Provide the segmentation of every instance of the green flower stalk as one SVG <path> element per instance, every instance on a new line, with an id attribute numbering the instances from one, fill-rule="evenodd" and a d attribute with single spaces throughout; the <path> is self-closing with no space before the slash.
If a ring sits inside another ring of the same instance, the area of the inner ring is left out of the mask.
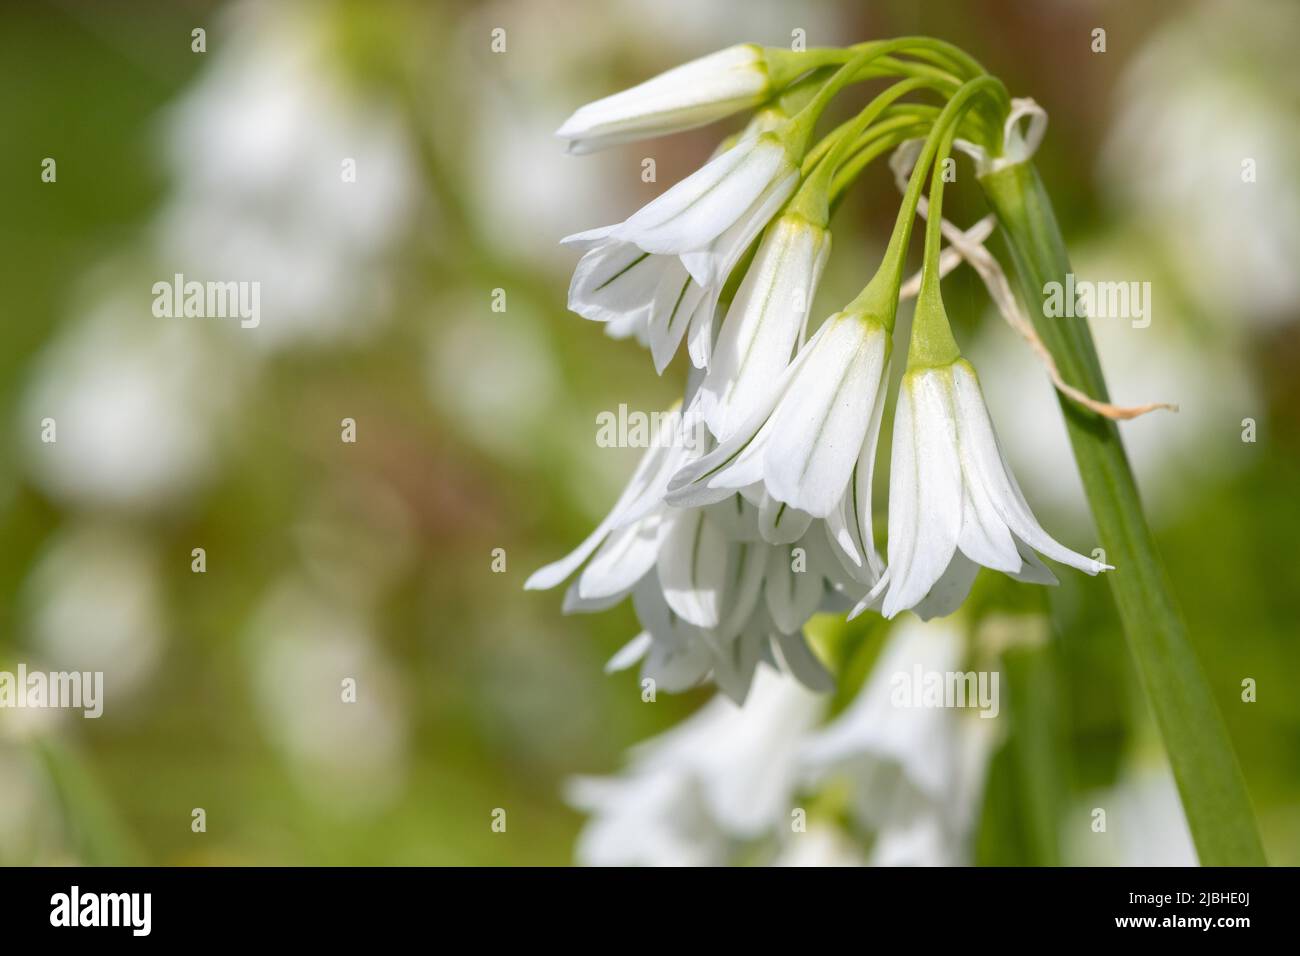
<path id="1" fill-rule="evenodd" d="M 1211 866 L 1267 864 L 1245 785 L 1228 733 L 1203 672 L 1190 645 L 1184 623 L 1143 510 L 1137 486 L 1115 422 L 1090 411 L 1061 394 L 1061 409 L 1103 549 L 1118 569 L 1107 578 L 1173 770 L 1201 864 Z M 1048 318 L 1037 305 L 1047 282 L 1063 281 L 1072 268 L 1044 185 L 1028 160 L 982 176 L 980 181 L 1004 231 L 1032 322 L 1066 382 L 1103 402 L 1107 397 L 1106 385 L 1086 319 Z"/>

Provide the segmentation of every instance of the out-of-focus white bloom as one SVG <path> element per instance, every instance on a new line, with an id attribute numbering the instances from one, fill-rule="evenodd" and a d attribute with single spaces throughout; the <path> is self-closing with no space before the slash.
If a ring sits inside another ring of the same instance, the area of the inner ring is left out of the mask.
<path id="1" fill-rule="evenodd" d="M 151 675 L 156 666 L 165 637 L 165 619 L 156 556 L 147 543 L 129 531 L 115 526 L 85 523 L 61 529 L 47 545 L 25 585 L 26 630 L 41 658 L 54 669 L 104 672 L 104 713 L 113 713 Z"/>
<path id="2" fill-rule="evenodd" d="M 563 240 L 585 250 L 570 287 L 569 308 L 583 316 L 606 322 L 623 317 L 626 321 L 644 324 L 657 369 L 662 371 L 689 330 L 692 360 L 697 367 L 707 367 L 712 344 L 713 316 L 722 287 L 745 251 L 793 192 L 799 180 L 798 165 L 781 138 L 775 132 L 754 130 L 622 223 L 577 233 Z"/>
<path id="3" fill-rule="evenodd" d="M 578 859 L 587 865 L 652 864 L 719 865 L 740 860 L 800 866 L 891 865 L 960 865 L 970 862 L 970 841 L 978 820 L 988 761 L 1000 735 L 998 725 L 965 709 L 893 706 L 894 677 L 917 666 L 934 671 L 961 670 L 964 658 L 963 634 L 949 623 L 925 625 L 909 619 L 892 634 L 864 689 L 836 721 L 818 730 L 828 705 L 793 681 L 766 671 L 759 675 L 748 702 L 739 710 L 718 697 L 676 728 L 633 749 L 629 769 L 616 777 L 577 780 L 570 791 L 570 801 L 593 816 L 579 840 Z M 871 835 L 871 852 L 865 855 L 850 834 L 813 819 L 805 833 L 791 827 L 794 795 L 845 781 L 852 785 L 849 812 L 854 829 Z"/>
<path id="4" fill-rule="evenodd" d="M 1144 245 L 1156 248 L 1195 298 L 1206 317 L 1220 322 L 1232 333 L 1245 321 L 1266 327 L 1295 320 L 1300 289 L 1300 186 L 1288 171 L 1300 149 L 1300 86 L 1295 81 L 1293 38 L 1300 29 L 1300 8 L 1287 0 L 1253 3 L 1250 16 L 1242 16 L 1239 5 L 1228 2 L 1197 3 L 1166 21 L 1134 59 L 1118 86 L 1116 121 L 1102 153 L 1101 173 L 1108 187 L 1102 191 L 1129 220 Z"/>
<path id="5" fill-rule="evenodd" d="M 1092 794 L 1078 803 L 1068 820 L 1063 823 L 1063 841 L 1072 864 L 1094 866 L 1196 866 L 1198 860 L 1174 779 L 1167 765 L 1162 761 L 1127 766 L 1112 788 Z M 1097 809 L 1105 811 L 1105 830 L 1095 829 Z"/>
<path id="6" fill-rule="evenodd" d="M 788 678 L 766 672 L 759 675 L 744 708 L 717 697 L 677 727 L 634 748 L 627 771 L 617 777 L 576 779 L 570 787 L 570 802 L 593 816 L 577 842 L 577 860 L 584 865 L 716 865 L 725 863 L 735 842 L 763 837 L 788 818 L 798 777 L 796 756 L 803 737 L 824 714 L 825 701 Z"/>
<path id="7" fill-rule="evenodd" d="M 724 441 L 761 406 L 804 338 L 810 308 L 831 248 L 831 232 L 790 211 L 770 223 L 721 325 L 708 370 L 698 393 L 699 410 L 714 435 Z"/>
<path id="8" fill-rule="evenodd" d="M 282 749 L 292 769 L 301 776 L 304 790 L 338 813 L 370 813 L 394 800 L 405 777 L 407 731 L 400 679 L 376 646 L 364 617 L 356 609 L 332 599 L 320 589 L 297 579 L 287 579 L 272 590 L 254 616 L 246 640 L 254 662 L 254 692 L 268 735 Z M 348 679 L 355 693 L 348 698 Z"/>
<path id="9" fill-rule="evenodd" d="M 844 525 L 851 511 L 863 527 L 855 533 L 870 554 L 870 480 L 888 372 L 890 341 L 883 324 L 857 313 L 839 313 L 829 318 L 807 343 L 742 426 L 708 454 L 686 466 L 669 483 L 668 503 L 681 506 L 706 504 L 727 497 L 735 491 L 759 483 L 777 501 L 816 517 L 828 519 L 838 540 L 858 565 L 863 558 Z M 868 507 L 854 507 L 845 494 L 853 482 L 856 499 Z"/>
<path id="10" fill-rule="evenodd" d="M 329 30 L 307 4 L 239 3 L 228 10 L 223 24 L 227 38 L 200 78 L 170 112 L 165 130 L 168 161 L 175 189 L 158 218 L 156 247 L 166 275 L 179 271 L 203 280 L 261 282 L 262 323 L 237 339 L 255 348 L 365 338 L 391 298 L 389 264 L 406 229 L 417 193 L 414 163 L 401 118 L 388 105 L 356 96 L 338 70 Z"/>
<path id="11" fill-rule="evenodd" d="M 1108 567 L 1067 549 L 1048 535 L 1034 518 L 1002 454 L 973 368 L 962 358 L 949 365 L 908 370 L 900 388 L 894 427 L 889 502 L 888 570 L 875 589 L 885 589 L 882 613 L 889 618 L 910 607 L 923 619 L 950 614 L 965 599 L 980 564 L 1032 583 L 1053 584 L 1057 581 L 1033 550 L 1093 575 Z"/>
<path id="12" fill-rule="evenodd" d="M 770 93 L 769 73 L 762 48 L 754 44 L 738 44 L 676 67 L 633 87 L 581 107 L 565 121 L 555 135 L 566 140 L 571 153 L 584 153 L 626 142 L 676 132 L 704 125 L 760 104 Z"/>
<path id="13" fill-rule="evenodd" d="M 964 645 L 961 632 L 949 623 L 922 624 L 912 619 L 900 623 L 890 637 L 866 685 L 847 710 L 800 749 L 810 782 L 819 785 L 841 777 L 852 781 L 852 813 L 857 824 L 876 834 L 869 862 L 873 865 L 961 865 L 969 862 L 969 840 L 977 819 L 987 764 L 997 737 L 996 720 L 982 719 L 970 710 L 926 707 L 902 708 L 893 705 L 893 684 L 896 673 L 910 673 L 916 665 L 929 672 L 961 671 Z"/>
<path id="14" fill-rule="evenodd" d="M 211 476 L 218 458 L 218 433 L 240 379 L 239 370 L 222 361 L 222 351 L 201 330 L 147 317 L 142 327 L 126 300 L 114 295 L 97 311 L 62 334 L 41 358 L 22 402 L 28 468 L 37 482 L 52 496 L 82 504 L 141 510 L 163 509 L 183 501 Z M 40 424 L 47 418 L 53 422 L 55 440 L 49 442 Z"/>
<path id="15" fill-rule="evenodd" d="M 561 371 L 553 343 L 547 339 L 528 303 L 512 299 L 508 313 L 494 315 L 492 322 L 481 321 L 471 304 L 455 296 L 433 302 L 427 327 L 425 359 L 426 379 L 429 396 L 444 418 L 464 439 L 500 459 L 516 461 L 536 453 L 561 388 Z"/>
<path id="16" fill-rule="evenodd" d="M 784 846 L 772 865 L 786 867 L 859 867 L 867 864 L 868 858 L 857 843 L 842 830 L 834 826 L 810 823 L 805 832 L 792 832 L 786 839 Z"/>

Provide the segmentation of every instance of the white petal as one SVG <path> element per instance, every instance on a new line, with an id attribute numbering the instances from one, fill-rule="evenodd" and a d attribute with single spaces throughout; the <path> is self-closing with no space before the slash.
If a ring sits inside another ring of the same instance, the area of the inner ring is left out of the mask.
<path id="1" fill-rule="evenodd" d="M 606 517 L 577 548 L 564 557 L 535 571 L 526 581 L 524 586 L 526 590 L 546 590 L 556 586 L 567 578 L 593 554 L 607 536 L 611 523 L 612 515 Z"/>
<path id="2" fill-rule="evenodd" d="M 764 609 L 761 605 L 756 608 L 751 619 L 733 641 L 713 647 L 713 677 L 720 690 L 738 705 L 742 705 L 747 697 L 760 661 L 769 653 L 772 629 Z"/>
<path id="3" fill-rule="evenodd" d="M 830 246 L 830 234 L 801 220 L 782 217 L 770 225 L 723 321 L 708 374 L 701 388 L 707 396 L 704 407 L 708 427 L 720 438 L 725 438 L 763 403 L 774 382 L 787 367 L 807 321 L 808 313 Z"/>
<path id="4" fill-rule="evenodd" d="M 798 571 L 792 570 L 795 560 L 794 549 L 787 547 L 772 547 L 769 551 L 764 584 L 764 593 L 767 608 L 776 627 L 781 633 L 792 633 L 801 629 L 816 611 L 824 590 L 824 581 L 807 559 L 806 548 L 804 556 L 804 570 Z"/>
<path id="5" fill-rule="evenodd" d="M 728 498 L 706 507 L 709 518 L 717 524 L 729 540 L 744 542 L 755 542 L 762 539 L 758 526 L 758 509 L 739 494 L 733 494 Z"/>
<path id="6" fill-rule="evenodd" d="M 923 620 L 929 620 L 936 617 L 944 617 L 956 611 L 965 600 L 969 593 L 980 566 L 960 552 L 956 550 L 948 567 L 932 587 L 927 595 L 913 607 L 913 611 Z"/>
<path id="7" fill-rule="evenodd" d="M 664 523 L 664 534 L 658 558 L 659 581 L 668 606 L 684 620 L 699 627 L 715 627 L 719 624 L 722 593 L 727 581 L 727 542 L 720 529 L 706 518 L 700 510 L 692 509 L 676 513 Z"/>
<path id="8" fill-rule="evenodd" d="M 701 301 L 705 296 L 705 290 L 695 283 L 676 258 L 654 257 L 668 260 L 672 264 L 662 270 L 659 285 L 652 295 L 648 325 L 650 347 L 656 371 L 661 374 L 676 351 Z"/>
<path id="9" fill-rule="evenodd" d="M 766 567 L 767 547 L 760 543 L 733 544 L 733 553 L 729 558 L 729 568 L 734 576 L 725 589 L 720 623 L 712 635 L 719 641 L 728 642 L 734 639 L 751 618 L 760 598 Z"/>
<path id="10" fill-rule="evenodd" d="M 656 563 L 659 543 L 659 519 L 656 514 L 613 531 L 582 572 L 578 580 L 578 593 L 585 600 L 594 600 L 609 596 L 626 594 Z"/>
<path id="11" fill-rule="evenodd" d="M 764 541 L 777 545 L 788 545 L 803 537 L 813 520 L 812 516 L 775 499 L 769 495 L 765 495 L 759 510 L 759 531 Z"/>
<path id="12" fill-rule="evenodd" d="M 887 366 L 881 377 L 882 386 L 878 391 L 870 425 L 862 446 L 861 453 L 839 504 L 826 519 L 833 540 L 854 565 L 850 570 L 858 579 L 874 584 L 884 572 L 883 562 L 874 544 L 872 489 L 876 454 L 886 397 L 884 383 L 888 381 L 889 374 Z"/>
<path id="13" fill-rule="evenodd" d="M 1055 586 L 1060 583 L 1054 574 L 1037 556 L 1032 548 L 1017 539 L 1015 543 L 1024 563 L 1021 569 L 1009 575 L 1016 580 L 1024 582 L 1049 586 Z"/>
<path id="14" fill-rule="evenodd" d="M 646 251 L 674 255 L 702 249 L 738 221 L 776 184 L 787 181 L 794 167 L 782 143 L 771 133 L 744 141 L 723 153 L 641 209 L 614 231 L 614 235 L 636 244 Z"/>
<path id="15" fill-rule="evenodd" d="M 993 508 L 981 483 L 965 482 L 963 489 L 963 523 L 958 542 L 958 549 L 975 563 L 1006 573 L 1017 572 L 1023 563 L 1011 535 L 1004 522 Z"/>
<path id="16" fill-rule="evenodd" d="M 607 674 L 622 671 L 641 661 L 652 645 L 653 639 L 649 633 L 643 631 L 620 649 L 605 663 L 604 670 Z"/>
<path id="17" fill-rule="evenodd" d="M 745 252 L 793 193 L 799 182 L 799 173 L 791 165 L 789 169 L 770 182 L 736 218 L 733 223 L 704 247 L 679 253 L 681 261 L 697 282 L 707 286 L 721 287 Z"/>
<path id="18" fill-rule="evenodd" d="M 756 408 L 753 416 L 729 438 L 706 455 L 684 466 L 669 482 L 666 500 L 671 504 L 682 507 L 708 504 L 725 499 L 735 490 L 751 485 L 762 478 L 762 459 L 760 453 L 771 430 L 766 428 L 768 415 L 799 370 L 812 354 L 823 332 L 824 326 L 813 337 L 778 381 L 773 386 L 772 393 L 766 402 Z"/>
<path id="19" fill-rule="evenodd" d="M 833 677 L 811 651 L 803 634 L 799 633 L 776 635 L 776 643 L 785 669 L 809 689 L 821 693 L 828 693 L 834 690 L 835 682 Z"/>
<path id="20" fill-rule="evenodd" d="M 762 102 L 770 86 L 761 48 L 753 44 L 740 44 L 685 63 L 635 86 L 580 107 L 557 131 L 556 136 L 570 141 L 569 152 L 582 153 L 651 136 L 677 132 L 710 123 Z"/>
<path id="21" fill-rule="evenodd" d="M 556 586 L 568 577 L 592 555 L 612 529 L 640 518 L 660 505 L 669 479 L 678 469 L 684 458 L 682 448 L 667 438 L 663 430 L 680 427 L 680 416 L 665 415 L 660 418 L 649 447 L 639 462 L 628 484 L 607 516 L 575 550 L 565 557 L 534 572 L 525 583 L 526 590 L 544 590 Z"/>
<path id="22" fill-rule="evenodd" d="M 851 314 L 827 319 L 831 329 L 818 343 L 818 349 L 788 388 L 772 417 L 775 432 L 764 455 L 764 481 L 773 496 L 818 517 L 826 517 L 840 502 L 866 438 L 885 367 L 887 337 L 883 328 Z"/>
<path id="23" fill-rule="evenodd" d="M 692 365 L 695 369 L 707 369 L 711 361 L 714 333 L 715 318 L 721 290 L 721 285 L 716 284 L 698 298 L 691 315 L 687 335 L 687 346 Z"/>
<path id="24" fill-rule="evenodd" d="M 978 475 L 992 505 L 1014 535 L 1046 556 L 1092 574 L 1108 569 L 1105 565 L 1065 548 L 1043 530 L 1031 512 L 1002 454 L 975 373 L 967 363 L 959 361 L 953 365 L 954 392 L 961 423 L 962 439 L 968 449 L 974 472 Z"/>
<path id="25" fill-rule="evenodd" d="M 948 568 L 961 530 L 963 502 L 961 468 L 956 445 L 956 428 L 947 376 L 941 369 L 907 373 L 901 390 L 896 418 L 893 462 L 896 472 L 891 477 L 889 560 L 894 577 L 881 611 L 888 619 L 920 601 Z M 904 531 L 895 544 L 895 528 Z"/>
<path id="26" fill-rule="evenodd" d="M 701 683 L 712 665 L 713 656 L 703 637 L 703 632 L 674 614 L 665 601 L 656 578 L 651 574 L 639 583 L 632 596 L 637 617 L 644 630 L 652 635 L 653 643 L 642 665 L 641 677 L 654 679 L 658 687 L 669 692 L 680 692 Z"/>
<path id="27" fill-rule="evenodd" d="M 623 600 L 627 595 L 626 591 L 589 599 L 580 595 L 578 582 L 574 581 L 566 590 L 562 605 L 562 613 L 566 615 L 581 613 L 596 613 L 605 611 L 615 606 Z"/>
<path id="28" fill-rule="evenodd" d="M 634 245 L 616 240 L 604 240 L 584 254 L 576 266 L 569 289 L 568 308 L 583 317 L 597 321 L 609 321 L 628 313 L 650 308 L 665 271 L 685 271 L 674 257 L 652 256 Z"/>

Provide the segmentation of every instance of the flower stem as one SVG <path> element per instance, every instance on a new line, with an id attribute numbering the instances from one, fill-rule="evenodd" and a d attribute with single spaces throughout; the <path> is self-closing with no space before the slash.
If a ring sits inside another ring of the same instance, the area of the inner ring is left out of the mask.
<path id="1" fill-rule="evenodd" d="M 1166 748 L 1201 865 L 1267 865 L 1243 777 L 1221 715 L 1193 649 L 1142 508 L 1136 483 L 1115 422 L 1094 414 L 1058 394 L 1073 449 L 1106 559 L 1117 569 L 1106 574 L 1137 666 Z M 1007 237 L 1029 314 L 1066 381 L 1100 400 L 1108 397 L 1103 375 L 1086 319 L 1049 318 L 1042 313 L 1043 290 L 1048 282 L 1064 282 L 1071 268 L 1050 201 L 1033 165 L 1022 161 L 983 176 L 980 181 Z"/>

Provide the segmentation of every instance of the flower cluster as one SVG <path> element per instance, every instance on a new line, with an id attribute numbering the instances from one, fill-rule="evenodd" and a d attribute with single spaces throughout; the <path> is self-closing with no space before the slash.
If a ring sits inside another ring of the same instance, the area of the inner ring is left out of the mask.
<path id="1" fill-rule="evenodd" d="M 575 778 L 569 785 L 569 802 L 591 816 L 577 843 L 577 858 L 583 865 L 727 865 L 741 860 L 791 865 L 968 865 L 989 762 L 1002 736 L 999 724 L 958 708 L 898 707 L 896 685 L 913 667 L 939 673 L 961 668 L 968 637 L 957 619 L 928 624 L 906 621 L 891 632 L 869 677 L 845 709 L 831 718 L 827 696 L 809 692 L 792 679 L 769 672 L 757 674 L 750 699 L 739 709 L 716 697 L 678 726 L 633 748 L 625 769 L 615 775 Z M 792 826 L 792 814 L 811 807 L 805 828 Z M 863 854 L 860 841 L 868 836 L 871 850 Z"/>
<path id="2" fill-rule="evenodd" d="M 826 689 L 831 680 L 803 639 L 803 626 L 816 612 L 877 610 L 888 618 L 908 609 L 924 619 L 949 614 L 965 600 L 980 565 L 1034 583 L 1056 583 L 1039 554 L 1094 575 L 1107 566 L 1060 545 L 1036 521 L 1001 451 L 975 371 L 956 348 L 938 286 L 954 255 L 988 265 L 974 229 L 941 253 L 943 169 L 955 144 L 988 165 L 1025 147 L 1014 128 L 1022 110 L 980 66 L 939 41 L 915 38 L 796 53 L 745 45 L 721 51 L 579 110 L 558 131 L 576 152 L 680 130 L 753 108 L 754 116 L 707 164 L 622 222 L 564 239 L 582 250 L 569 292 L 569 308 L 647 346 L 660 373 L 685 341 L 692 370 L 680 410 L 662 420 L 679 434 L 658 435 L 608 516 L 571 555 L 534 573 L 527 588 L 550 588 L 577 574 L 565 600 L 565 611 L 602 610 L 631 595 L 643 631 L 610 662 L 614 669 L 641 662 L 643 675 L 667 690 L 684 689 L 711 677 L 728 696 L 743 701 L 761 661 L 792 673 L 812 689 Z M 869 161 L 895 149 L 914 161 L 889 246 L 876 272 L 859 295 L 807 335 L 810 308 L 831 248 L 830 212 Z M 894 409 L 885 557 L 877 550 L 872 477 L 890 385 L 894 330 L 912 224 L 918 213 L 926 216 L 925 254 L 906 362 Z M 814 143 L 813 131 L 828 103 L 849 83 L 882 76 L 894 81 L 864 109 Z M 703 426 L 708 441 L 685 441 L 686 431 Z M 905 99 L 910 93 L 938 99 L 941 105 Z M 930 178 L 928 205 L 920 194 Z"/>

